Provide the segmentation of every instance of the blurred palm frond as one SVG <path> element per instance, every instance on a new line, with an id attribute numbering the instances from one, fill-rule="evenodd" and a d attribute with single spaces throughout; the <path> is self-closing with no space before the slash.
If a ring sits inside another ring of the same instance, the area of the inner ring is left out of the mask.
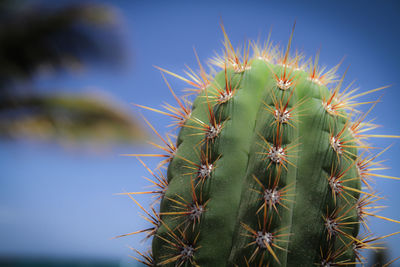
<path id="1" fill-rule="evenodd" d="M 18 99 L 18 103 L 14 101 L 10 102 L 1 101 L 0 106 L 0 137 L 6 138 L 15 137 L 32 137 L 40 139 L 63 139 L 71 141 L 94 141 L 107 142 L 111 140 L 122 142 L 130 142 L 144 138 L 144 132 L 132 118 L 117 103 L 113 103 L 108 99 L 90 94 L 63 94 L 60 93 L 52 95 L 34 95 Z"/>

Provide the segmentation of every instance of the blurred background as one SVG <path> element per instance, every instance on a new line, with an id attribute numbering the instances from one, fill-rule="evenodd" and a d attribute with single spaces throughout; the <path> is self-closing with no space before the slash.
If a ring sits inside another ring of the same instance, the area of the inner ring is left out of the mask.
<path id="1" fill-rule="evenodd" d="M 182 75 L 185 64 L 195 69 L 197 65 L 193 51 L 194 47 L 203 63 L 221 49 L 222 33 L 218 23 L 222 20 L 234 45 L 242 45 L 247 38 L 265 40 L 270 30 L 272 40 L 283 45 L 287 43 L 292 25 L 296 21 L 293 46 L 304 52 L 306 56 L 313 56 L 320 50 L 320 63 L 332 68 L 345 56 L 340 75 L 350 65 L 345 82 L 356 80 L 355 85 L 363 91 L 391 84 L 384 92 L 381 101 L 369 117 L 386 128 L 375 129 L 375 133 L 400 135 L 399 105 L 400 93 L 400 52 L 398 48 L 400 40 L 399 3 L 395 1 L 283 1 L 133 1 L 26 1 L 0 0 L 0 188 L 0 266 L 140 266 L 128 255 L 134 255 L 129 246 L 144 251 L 149 246 L 149 242 L 141 242 L 143 236 L 111 239 L 115 236 L 145 228 L 147 223 L 137 215 L 142 212 L 128 197 L 115 195 L 120 192 L 145 190 L 148 183 L 141 176 L 150 176 L 134 157 L 125 157 L 120 154 L 152 152 L 144 143 L 146 136 L 154 136 L 142 121 L 141 114 L 145 115 L 161 133 L 167 131 L 168 119 L 164 116 L 137 108 L 132 103 L 158 108 L 163 101 L 175 102 L 155 65 Z M 388 206 L 380 215 L 400 220 L 400 181 L 377 179 L 376 188 L 387 198 L 380 204 Z M 394 144 L 382 157 L 391 168 L 385 171 L 385 175 L 400 176 L 400 144 L 397 140 L 377 139 L 374 144 L 382 148 Z M 368 252 L 364 254 L 374 262 L 386 262 L 400 255 L 400 238 L 395 236 L 386 240 L 387 251 L 378 255 Z M 371 218 L 371 227 L 378 236 L 400 231 L 400 225 Z M 180 80 L 167 77 L 173 88 L 178 92 L 186 87 Z M 146 159 L 146 163 L 152 167 L 157 166 L 158 160 Z M 374 100 L 383 94 L 379 93 L 362 99 L 366 101 Z M 150 203 L 147 197 L 137 197 L 144 206 Z"/>

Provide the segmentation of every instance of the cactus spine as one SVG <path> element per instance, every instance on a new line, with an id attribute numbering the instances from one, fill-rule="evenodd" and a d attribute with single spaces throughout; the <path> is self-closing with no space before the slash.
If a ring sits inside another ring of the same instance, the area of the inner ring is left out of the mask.
<path id="1" fill-rule="evenodd" d="M 179 133 L 175 144 L 168 134 L 164 139 L 146 119 L 148 124 L 166 145 L 161 155 L 131 154 L 138 157 L 157 156 L 165 158 L 160 165 L 168 166 L 167 173 L 163 174 L 162 167 L 153 172 L 139 159 L 154 177 L 153 183 L 158 189 L 147 193 L 155 194 L 160 201 L 159 210 L 153 207 L 148 212 L 132 196 L 140 192 L 127 193 L 147 215 L 153 226 L 145 231 L 148 237 L 154 236 L 151 253 L 139 253 L 141 262 L 149 266 L 330 266 L 354 265 L 363 261 L 360 250 L 369 248 L 382 237 L 372 238 L 366 225 L 366 216 L 376 216 L 371 210 L 380 198 L 374 194 L 369 182 L 371 176 L 398 179 L 371 172 L 381 163 L 373 161 L 381 154 L 374 155 L 366 141 L 370 136 L 364 132 L 373 129 L 374 125 L 363 121 L 368 113 L 356 113 L 357 97 L 380 90 L 384 87 L 358 94 L 349 88 L 342 89 L 343 77 L 337 80 L 335 73 L 339 65 L 328 71 L 318 67 L 318 59 L 305 61 L 301 54 L 289 55 L 291 38 L 284 52 L 276 46 L 252 44 L 254 57 L 249 58 L 249 45 L 242 50 L 234 50 L 223 28 L 225 38 L 223 55 L 215 58 L 210 62 L 223 70 L 218 73 L 207 74 L 200 63 L 200 73 L 190 71 L 187 78 L 162 70 L 189 83 L 197 95 L 192 105 L 185 98 L 177 97 L 167 83 L 178 104 L 178 108 L 168 105 L 165 111 L 143 107 L 172 117 Z M 366 184 L 367 190 L 361 190 L 362 183 Z"/>

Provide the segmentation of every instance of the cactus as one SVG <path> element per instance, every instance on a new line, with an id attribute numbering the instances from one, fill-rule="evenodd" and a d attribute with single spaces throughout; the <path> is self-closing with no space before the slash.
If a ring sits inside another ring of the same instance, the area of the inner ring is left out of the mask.
<path id="1" fill-rule="evenodd" d="M 151 183 L 157 188 L 151 191 L 122 193 L 130 196 L 146 214 L 151 227 L 131 234 L 146 232 L 148 238 L 153 237 L 151 253 L 138 252 L 139 261 L 149 266 L 328 266 L 355 265 L 364 261 L 361 250 L 376 247 L 376 242 L 385 237 L 371 237 L 366 218 L 372 216 L 399 223 L 375 214 L 374 205 L 381 197 L 376 194 L 370 184 L 371 177 L 396 178 L 375 173 L 374 170 L 383 168 L 377 159 L 385 150 L 376 154 L 367 140 L 371 137 L 399 137 L 395 136 L 367 134 L 377 126 L 364 120 L 377 101 L 358 103 L 356 98 L 387 88 L 383 87 L 360 93 L 350 87 L 342 88 L 344 77 L 338 78 L 336 72 L 340 64 L 328 71 L 318 66 L 318 56 L 313 60 L 305 60 L 301 53 L 289 54 L 293 32 L 286 48 L 282 50 L 268 42 L 264 45 L 250 43 L 242 49 L 235 50 L 222 27 L 225 39 L 223 54 L 212 59 L 211 63 L 223 70 L 208 74 L 199 62 L 200 72 L 186 71 L 188 78 L 158 68 L 163 72 L 179 78 L 193 87 L 190 92 L 197 95 L 192 105 L 185 97 L 178 97 L 165 79 L 179 107 L 166 104 L 163 110 L 139 106 L 172 117 L 175 128 L 179 128 L 176 143 L 168 133 L 165 138 L 146 120 L 148 124 L 166 146 L 152 144 L 162 149 L 162 154 L 129 154 L 137 157 L 154 178 Z M 155 194 L 158 207 L 152 205 L 149 212 L 132 196 L 144 193 Z M 163 159 L 154 172 L 140 158 L 153 155 Z M 371 104 L 371 109 L 363 113 L 355 109 L 362 104 Z M 250 47 L 254 55 L 249 57 Z"/>

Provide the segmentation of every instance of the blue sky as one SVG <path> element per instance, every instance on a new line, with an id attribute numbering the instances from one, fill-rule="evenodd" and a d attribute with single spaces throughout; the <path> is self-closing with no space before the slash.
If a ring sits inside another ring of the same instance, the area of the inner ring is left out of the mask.
<path id="1" fill-rule="evenodd" d="M 398 20 L 400 5 L 393 1 L 307 1 L 302 4 L 294 1 L 102 1 L 116 8 L 120 18 L 125 45 L 128 50 L 125 67 L 117 71 L 103 66 L 92 66 L 82 73 L 65 72 L 53 76 L 42 74 L 34 80 L 36 86 L 49 90 L 56 88 L 70 91 L 103 90 L 122 102 L 133 115 L 143 114 L 163 133 L 168 122 L 164 116 L 140 110 L 129 104 L 137 103 L 158 108 L 163 101 L 174 102 L 154 64 L 183 75 L 184 64 L 196 68 L 196 61 L 193 51 L 193 46 L 203 62 L 214 55 L 214 51 L 220 51 L 222 35 L 219 25 L 221 18 L 234 45 L 242 45 L 246 39 L 265 39 L 272 26 L 271 40 L 286 45 L 294 20 L 296 25 L 292 47 L 300 49 L 308 56 L 314 56 L 320 48 L 320 63 L 332 68 L 345 56 L 344 64 L 338 73 L 343 74 L 346 67 L 350 66 L 346 79 L 347 83 L 356 80 L 355 85 L 363 91 L 390 84 L 394 85 L 385 91 L 381 103 L 377 105 L 370 117 L 385 128 L 378 129 L 375 133 L 400 134 L 399 106 L 400 92 L 400 53 L 398 49 L 400 38 L 400 24 Z M 149 175 L 134 158 L 118 156 L 124 153 L 139 153 L 148 151 L 147 147 L 123 146 L 96 151 L 92 149 L 64 148 L 58 144 L 26 141 L 8 143 L 1 141 L 0 146 L 0 164 L 2 171 L 0 182 L 0 256 L 37 256 L 114 259 L 129 262 L 127 256 L 130 252 L 127 246 L 146 248 L 148 244 L 140 244 L 141 237 L 110 240 L 112 236 L 137 230 L 146 225 L 138 216 L 139 209 L 126 197 L 112 195 L 119 192 L 140 190 L 148 184 L 140 177 Z M 397 207 L 400 202 L 400 181 L 377 179 L 376 187 L 387 199 L 381 203 L 388 206 L 380 215 L 400 219 L 400 211 Z M 378 139 L 373 142 L 378 147 L 394 146 L 382 157 L 391 168 L 383 173 L 387 175 L 400 176 L 400 142 L 395 140 Z M 400 225 L 379 220 L 371 220 L 372 229 L 378 234 L 386 234 L 400 230 Z M 400 256 L 400 237 L 388 239 L 392 257 Z M 173 78 L 167 78 L 177 92 L 186 85 Z M 378 93 L 362 100 L 373 100 L 382 94 Z M 157 162 L 149 159 L 150 166 L 155 166 Z M 145 204 L 146 198 L 137 198 Z"/>

